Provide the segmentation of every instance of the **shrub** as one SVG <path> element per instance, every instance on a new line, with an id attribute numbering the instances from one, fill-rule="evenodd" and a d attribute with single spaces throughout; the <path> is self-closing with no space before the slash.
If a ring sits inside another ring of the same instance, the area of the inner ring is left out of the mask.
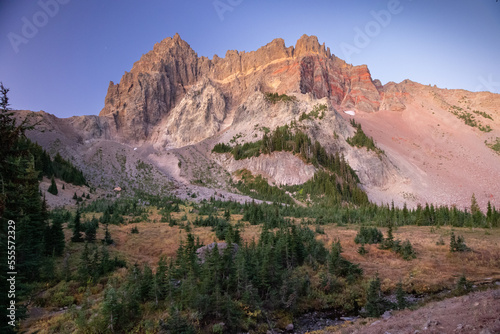
<path id="1" fill-rule="evenodd" d="M 472 283 L 466 279 L 465 275 L 463 273 L 459 278 L 456 285 L 455 289 L 453 292 L 454 295 L 462 295 L 467 293 L 471 291 L 472 287 Z"/>
<path id="2" fill-rule="evenodd" d="M 360 230 L 356 236 L 354 240 L 356 244 L 377 244 L 383 241 L 383 235 L 382 233 L 379 229 L 372 227 L 366 227 L 362 226 Z"/>
<path id="3" fill-rule="evenodd" d="M 368 252 L 364 246 L 364 244 L 362 244 L 358 249 L 358 251 L 357 251 L 360 255 L 364 255 L 368 253 Z"/>
<path id="4" fill-rule="evenodd" d="M 212 150 L 212 152 L 217 153 L 226 153 L 231 152 L 232 148 L 230 145 L 223 143 L 217 143 Z"/>
<path id="5" fill-rule="evenodd" d="M 453 252 L 463 252 L 472 250 L 470 248 L 466 246 L 463 236 L 458 236 L 456 239 L 454 232 L 452 232 L 450 239 L 450 251 Z"/>

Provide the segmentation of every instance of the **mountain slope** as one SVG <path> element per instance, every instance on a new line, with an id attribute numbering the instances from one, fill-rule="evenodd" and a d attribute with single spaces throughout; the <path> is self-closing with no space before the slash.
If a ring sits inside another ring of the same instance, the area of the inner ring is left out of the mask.
<path id="1" fill-rule="evenodd" d="M 330 153 L 343 155 L 356 172 L 371 201 L 415 205 L 426 202 L 463 206 L 470 204 L 470 196 L 475 193 L 481 206 L 485 207 L 488 199 L 498 206 L 500 167 L 498 154 L 486 145 L 500 138 L 500 96 L 496 94 L 439 89 L 408 81 L 383 85 L 377 80 L 372 79 L 367 65 L 353 66 L 336 57 L 313 36 L 302 36 L 293 47 L 286 47 L 282 39 L 277 39 L 256 51 L 248 52 L 228 51 L 224 58 L 199 57 L 178 34 L 156 44 L 152 50 L 141 57 L 117 84 L 110 83 L 104 106 L 99 115 L 58 119 L 46 113 L 39 113 L 43 123 L 38 128 L 48 130 L 32 132 L 31 136 L 49 150 L 63 150 L 63 155 L 80 161 L 80 167 L 86 171 L 92 183 L 108 188 L 133 182 L 130 187 L 156 191 L 185 188 L 184 196 L 201 186 L 207 194 L 222 190 L 233 192 L 234 171 L 246 169 L 266 177 L 270 183 L 289 184 L 303 183 L 314 174 L 315 167 L 286 152 L 236 161 L 228 154 L 222 155 L 210 152 L 216 143 L 239 144 L 255 142 L 277 127 L 292 123 Z M 349 122 L 352 117 L 385 153 L 349 146 L 347 139 L 355 136 L 356 130 Z M 286 94 L 286 100 L 273 101 L 268 98 L 270 93 Z M 310 116 L 319 105 L 322 109 L 321 115 Z M 147 176 L 141 163 L 147 165 L 152 176 Z M 343 111 L 352 111 L 356 116 L 349 116 Z"/>

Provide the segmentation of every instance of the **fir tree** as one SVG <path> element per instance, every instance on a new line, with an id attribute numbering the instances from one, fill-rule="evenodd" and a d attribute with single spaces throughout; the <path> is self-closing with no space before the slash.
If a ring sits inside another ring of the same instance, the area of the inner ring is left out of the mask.
<path id="1" fill-rule="evenodd" d="M 109 245 L 113 244 L 114 242 L 109 231 L 108 225 L 106 222 L 105 229 L 105 235 L 103 240 L 102 241 L 104 244 Z"/>
<path id="2" fill-rule="evenodd" d="M 369 317 L 379 317 L 387 310 L 388 306 L 388 301 L 383 298 L 381 290 L 381 284 L 380 279 L 377 272 L 376 277 L 370 283 L 367 294 L 367 302 L 365 306 L 366 314 Z"/>
<path id="3" fill-rule="evenodd" d="M 85 241 L 88 242 L 92 243 L 93 242 L 96 240 L 96 236 L 98 223 L 97 219 L 93 218 L 92 220 L 85 223 Z"/>
<path id="4" fill-rule="evenodd" d="M 63 253 L 65 246 L 65 238 L 62 225 L 63 223 L 63 217 L 58 215 L 54 217 L 53 221 L 51 226 L 47 225 L 46 233 L 44 242 L 45 242 L 46 255 L 50 255 L 61 256 Z"/>
<path id="5" fill-rule="evenodd" d="M 80 212 L 81 211 L 77 210 L 74 221 L 73 232 L 73 234 L 71 240 L 73 242 L 83 242 L 84 240 L 82 236 L 82 227 L 80 219 Z"/>
<path id="6" fill-rule="evenodd" d="M 123 319 L 123 310 L 124 308 L 122 304 L 119 300 L 118 294 L 115 289 L 111 285 L 106 289 L 103 303 L 101 307 L 102 312 L 101 313 L 111 333 L 118 332 L 120 328 L 120 321 L 126 319 Z"/>
<path id="7" fill-rule="evenodd" d="M 177 308 L 172 307 L 170 310 L 169 315 L 166 322 L 162 323 L 161 326 L 163 330 L 167 331 L 167 333 L 186 334 L 194 334 L 195 330 L 192 324 L 181 314 Z"/>
<path id="8" fill-rule="evenodd" d="M 57 186 L 55 180 L 53 176 L 52 176 L 51 180 L 51 184 L 48 189 L 47 191 L 52 194 L 57 196 L 58 192 Z"/>
<path id="9" fill-rule="evenodd" d="M 397 307 L 399 310 L 404 309 L 409 306 L 406 300 L 406 294 L 403 288 L 402 282 L 400 281 L 397 285 L 396 293 Z"/>
<path id="10" fill-rule="evenodd" d="M 456 295 L 462 295 L 467 293 L 471 291 L 472 287 L 472 286 L 471 282 L 467 280 L 464 274 L 463 274 L 459 277 L 454 293 Z"/>

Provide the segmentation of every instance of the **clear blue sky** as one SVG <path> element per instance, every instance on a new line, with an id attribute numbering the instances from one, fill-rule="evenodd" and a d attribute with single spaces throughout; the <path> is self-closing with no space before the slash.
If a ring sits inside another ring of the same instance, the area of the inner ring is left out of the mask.
<path id="1" fill-rule="evenodd" d="M 129 71 L 134 63 L 157 42 L 178 32 L 200 56 L 224 55 L 228 49 L 252 51 L 278 37 L 284 38 L 288 47 L 304 34 L 315 35 L 331 49 L 332 53 L 352 64 L 367 64 L 374 78 L 380 79 L 384 83 L 407 79 L 444 88 L 462 88 L 474 91 L 486 89 L 500 94 L 500 3 L 495 0 L 412 0 L 343 0 L 197 0 L 183 1 L 161 0 L 99 0 L 46 0 L 36 1 L 14 0 L 0 0 L 0 80 L 10 89 L 11 107 L 17 109 L 43 110 L 61 117 L 98 113 L 102 109 L 109 81 L 118 82 L 125 71 Z"/>

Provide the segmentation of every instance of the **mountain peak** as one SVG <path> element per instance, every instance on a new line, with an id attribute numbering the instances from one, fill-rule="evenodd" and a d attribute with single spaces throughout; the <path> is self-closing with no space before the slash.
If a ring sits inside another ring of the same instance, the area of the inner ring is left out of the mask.
<path id="1" fill-rule="evenodd" d="M 313 35 L 309 36 L 305 34 L 297 41 L 294 52 L 294 57 L 299 57 L 303 56 L 307 54 L 313 53 L 322 55 L 326 57 L 331 57 L 330 49 L 325 49 L 325 43 L 320 44 L 317 37 Z"/>

